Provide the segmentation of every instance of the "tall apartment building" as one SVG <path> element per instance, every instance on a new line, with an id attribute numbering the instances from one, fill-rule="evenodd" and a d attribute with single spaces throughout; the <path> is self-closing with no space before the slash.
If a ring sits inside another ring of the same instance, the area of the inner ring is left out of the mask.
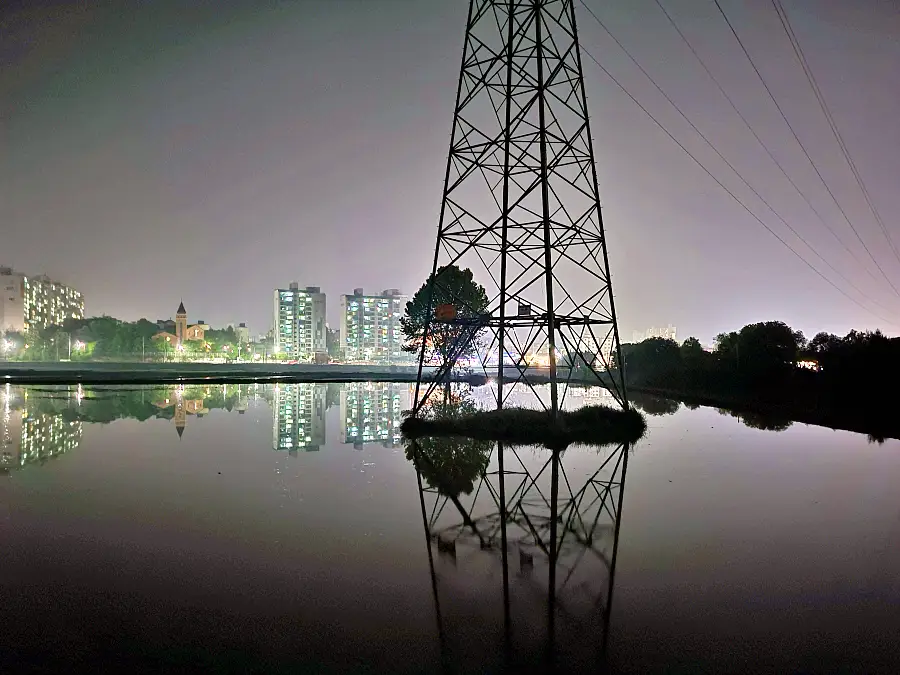
<path id="1" fill-rule="evenodd" d="M 362 288 L 357 288 L 352 295 L 341 295 L 341 313 L 340 338 L 345 360 L 354 361 L 372 361 L 390 363 L 406 360 L 407 356 L 402 350 L 403 341 L 400 322 L 407 299 L 398 289 L 387 289 L 379 295 L 365 295 Z"/>
<path id="2" fill-rule="evenodd" d="M 316 353 L 326 353 L 326 302 L 325 295 L 319 287 L 307 287 L 301 290 L 295 281 L 290 284 L 288 289 L 275 289 L 274 294 L 274 352 L 288 354 L 292 359 L 303 360 L 312 359 Z"/>
<path id="3" fill-rule="evenodd" d="M 9 330 L 24 332 L 34 329 L 38 330 L 51 325 L 61 325 L 68 319 L 84 319 L 84 300 L 81 293 L 44 275 L 31 277 L 18 273 L 8 267 L 0 267 L 0 328 L 0 332 Z"/>

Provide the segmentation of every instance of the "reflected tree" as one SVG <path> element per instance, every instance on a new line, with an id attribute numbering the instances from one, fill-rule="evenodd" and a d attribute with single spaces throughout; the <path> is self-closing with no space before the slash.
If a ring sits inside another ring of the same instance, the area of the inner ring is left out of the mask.
<path id="1" fill-rule="evenodd" d="M 745 426 L 756 429 L 779 432 L 783 431 L 792 426 L 793 422 L 785 419 L 756 413 L 744 413 L 739 416 Z"/>
<path id="2" fill-rule="evenodd" d="M 418 467 L 420 473 L 429 486 L 435 489 L 442 495 L 455 498 L 462 494 L 471 494 L 477 481 L 487 469 L 493 445 L 493 441 L 479 440 L 461 437 L 452 437 L 419 439 L 407 442 L 406 457 Z"/>
<path id="3" fill-rule="evenodd" d="M 680 402 L 676 400 L 634 392 L 630 392 L 629 397 L 630 401 L 635 407 L 649 415 L 656 416 L 662 416 L 675 414 L 681 406 Z"/>
<path id="4" fill-rule="evenodd" d="M 721 415 L 735 418 L 741 421 L 747 427 L 761 430 L 778 432 L 783 431 L 792 426 L 793 422 L 782 417 L 762 413 L 740 412 L 718 407 L 717 410 Z"/>
<path id="5" fill-rule="evenodd" d="M 406 441 L 406 458 L 414 463 L 425 481 L 442 495 L 456 499 L 461 493 L 468 495 L 473 491 L 475 482 L 487 468 L 493 446 L 493 441 L 472 439 L 459 436 L 444 437 L 427 437 Z M 474 402 L 458 391 L 444 400 L 438 399 L 429 403 L 421 410 L 420 414 L 435 419 L 445 419 L 472 414 L 477 410 Z"/>

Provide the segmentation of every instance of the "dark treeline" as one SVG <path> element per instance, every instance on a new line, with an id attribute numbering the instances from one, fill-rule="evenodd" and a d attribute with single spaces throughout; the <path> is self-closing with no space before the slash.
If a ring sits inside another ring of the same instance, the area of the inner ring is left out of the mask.
<path id="1" fill-rule="evenodd" d="M 713 351 L 705 351 L 696 338 L 689 338 L 680 345 L 669 339 L 651 338 L 640 343 L 622 345 L 627 382 L 638 391 L 676 396 L 693 402 L 773 415 L 778 418 L 858 431 L 878 437 L 900 437 L 900 419 L 888 398 L 879 393 L 895 382 L 900 370 L 900 338 L 888 338 L 880 332 L 852 332 L 842 337 L 821 332 L 808 342 L 803 334 L 780 322 L 765 322 L 748 325 L 739 330 L 718 335 Z"/>

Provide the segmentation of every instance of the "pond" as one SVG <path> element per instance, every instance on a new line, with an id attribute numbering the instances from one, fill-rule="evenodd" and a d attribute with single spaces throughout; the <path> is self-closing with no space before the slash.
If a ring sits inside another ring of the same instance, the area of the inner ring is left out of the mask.
<path id="1" fill-rule="evenodd" d="M 648 417 L 649 432 L 636 446 L 571 447 L 558 456 L 545 450 L 448 439 L 425 439 L 420 448 L 405 447 L 397 429 L 411 396 L 409 384 L 356 383 L 187 387 L 8 387 L 0 390 L 0 616 L 2 671 L 99 669 L 144 672 L 498 672 L 502 670 L 649 672 L 897 672 L 900 615 L 900 442 L 873 443 L 866 436 L 637 398 Z M 572 391 L 569 405 L 604 401 L 601 391 Z"/>

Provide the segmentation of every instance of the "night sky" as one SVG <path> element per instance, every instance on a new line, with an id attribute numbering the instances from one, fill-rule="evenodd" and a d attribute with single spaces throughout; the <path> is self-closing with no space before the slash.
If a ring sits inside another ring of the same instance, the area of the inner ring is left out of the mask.
<path id="1" fill-rule="evenodd" d="M 156 0 L 145 3 L 19 3 L 0 11 L 0 263 L 30 274 L 45 272 L 85 293 L 88 313 L 131 319 L 171 317 L 182 297 L 191 317 L 217 325 L 245 320 L 255 334 L 270 328 L 273 289 L 293 281 L 322 287 L 328 295 L 330 323 L 337 324 L 339 295 L 355 288 L 416 290 L 430 270 L 468 0 L 325 0 L 288 3 Z M 652 0 L 586 0 L 602 21 L 755 189 L 836 268 L 878 304 L 865 300 L 792 235 L 702 142 L 579 3 L 581 43 L 677 138 L 771 227 L 839 286 L 884 319 L 856 306 L 808 268 L 741 208 L 586 57 L 585 72 L 614 284 L 624 340 L 636 329 L 675 323 L 681 339 L 695 334 L 706 344 L 716 333 L 756 321 L 783 320 L 806 333 L 882 327 L 888 334 L 900 334 L 900 297 L 881 276 L 806 161 L 712 1 L 664 0 L 664 5 L 761 137 L 857 259 L 839 245 L 754 140 Z M 900 246 L 900 5 L 893 0 L 782 0 L 801 45 L 871 198 Z M 871 215 L 768 1 L 720 1 L 821 173 L 894 286 L 900 287 L 900 263 Z"/>

